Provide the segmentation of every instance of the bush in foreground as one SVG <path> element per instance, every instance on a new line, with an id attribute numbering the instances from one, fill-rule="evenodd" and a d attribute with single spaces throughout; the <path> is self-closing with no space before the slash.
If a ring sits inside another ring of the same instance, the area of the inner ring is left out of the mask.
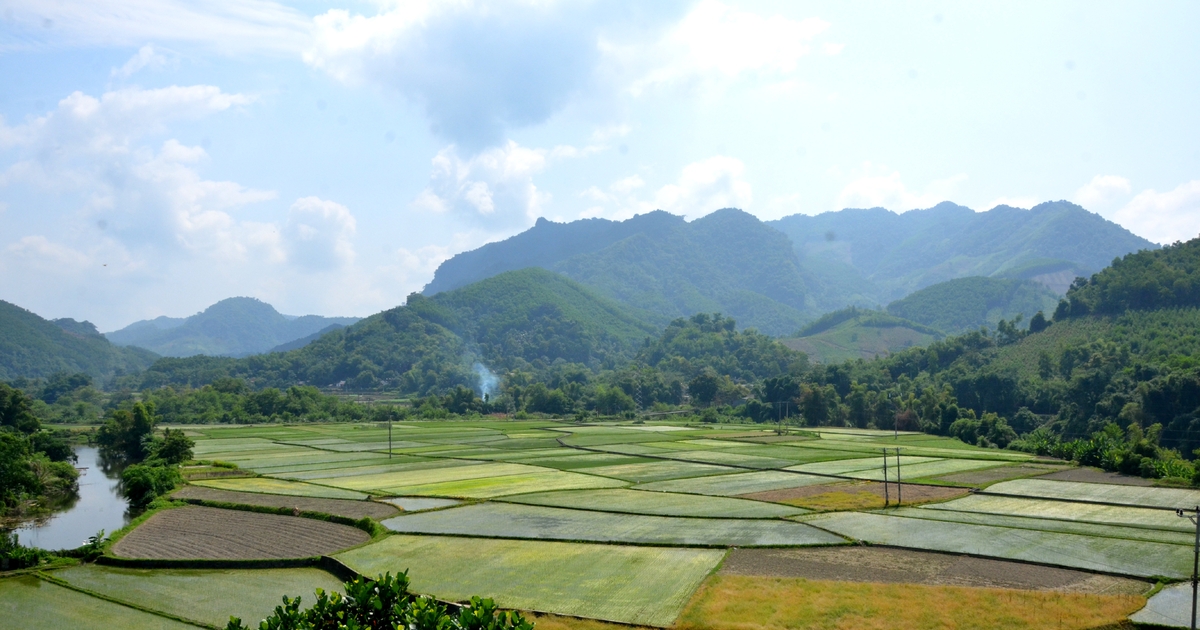
<path id="1" fill-rule="evenodd" d="M 474 597 L 455 614 L 446 606 L 429 597 L 417 597 L 408 592 L 409 582 L 407 571 L 394 577 L 390 573 L 373 580 L 358 578 L 345 584 L 346 595 L 326 593 L 317 588 L 315 605 L 305 611 L 300 608 L 301 597 L 283 597 L 283 605 L 276 607 L 274 613 L 259 624 L 260 630 L 532 630 L 534 625 L 515 612 L 498 610 L 493 600 Z M 239 618 L 231 618 L 225 630 L 250 630 Z"/>

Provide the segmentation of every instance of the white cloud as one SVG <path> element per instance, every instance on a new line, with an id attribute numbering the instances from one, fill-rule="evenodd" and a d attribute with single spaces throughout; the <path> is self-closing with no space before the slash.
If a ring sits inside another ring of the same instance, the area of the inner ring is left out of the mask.
<path id="1" fill-rule="evenodd" d="M 1096 175 L 1090 182 L 1077 190 L 1072 199 L 1076 204 L 1093 211 L 1103 211 L 1113 204 L 1131 195 L 1131 185 L 1128 179 L 1114 175 Z"/>
<path id="2" fill-rule="evenodd" d="M 795 71 L 801 58 L 811 53 L 813 39 L 828 29 L 830 24 L 816 17 L 794 20 L 778 15 L 767 17 L 735 8 L 714 0 L 702 0 L 650 50 L 633 49 L 623 50 L 616 45 L 608 47 L 612 54 L 629 58 L 646 57 L 659 60 L 658 65 L 632 84 L 631 91 L 636 95 L 651 86 L 692 81 L 731 80 L 745 74 L 789 74 Z M 835 54 L 841 50 L 840 45 L 826 44 L 825 54 Z"/>
<path id="3" fill-rule="evenodd" d="M 290 260 L 306 270 L 315 271 L 324 271 L 352 265 L 355 259 L 355 252 L 352 240 L 357 228 L 356 220 L 346 206 L 316 197 L 305 197 L 294 202 L 289 210 L 287 222 L 284 229 Z"/>
<path id="4" fill-rule="evenodd" d="M 1161 193 L 1148 189 L 1138 194 L 1127 204 L 1112 215 L 1112 219 L 1131 231 L 1152 241 L 1163 244 L 1193 239 L 1200 235 L 1200 180 L 1194 180 L 1183 184 L 1170 191 Z"/>
<path id="5" fill-rule="evenodd" d="M 539 190 L 533 181 L 533 176 L 545 168 L 548 158 L 546 150 L 526 148 L 510 140 L 506 145 L 486 150 L 467 159 L 459 156 L 457 147 L 452 145 L 439 152 L 432 161 L 433 167 L 429 186 L 411 204 L 412 208 L 438 212 L 450 210 L 495 228 L 529 224 L 541 215 L 551 196 Z"/>
<path id="6" fill-rule="evenodd" d="M 966 174 L 959 174 L 945 179 L 932 181 L 923 192 L 910 190 L 903 181 L 899 172 L 890 170 L 885 166 L 877 166 L 867 162 L 862 169 L 863 174 L 845 186 L 839 194 L 834 209 L 883 207 L 896 212 L 903 212 L 908 210 L 931 207 L 950 198 L 959 184 L 967 179 Z"/>
<path id="7" fill-rule="evenodd" d="M 729 207 L 747 208 L 753 201 L 752 186 L 743 179 L 744 165 L 740 160 L 725 156 L 714 156 L 707 159 L 692 163 L 683 168 L 677 181 L 660 187 L 648 198 L 638 195 L 646 185 L 642 177 L 635 174 L 615 181 L 604 189 L 593 185 L 581 192 L 580 197 L 594 203 L 579 214 L 580 219 L 601 217 L 618 220 L 659 209 L 690 218 L 697 218 L 718 209 Z"/>
<path id="8" fill-rule="evenodd" d="M 125 79 L 146 68 L 155 69 L 163 69 L 173 61 L 160 52 L 150 43 L 143 47 L 120 68 L 114 68 L 111 73 L 112 76 Z"/>
<path id="9" fill-rule="evenodd" d="M 207 0 L 199 2 L 186 2 L 182 0 L 26 0 L 9 4 L 6 10 L 11 17 L 6 26 L 13 36 L 0 40 L 0 51 L 38 49 L 50 47 L 80 47 L 99 46 L 130 47 L 143 45 L 146 41 L 176 41 L 199 45 L 224 54 L 235 54 L 248 52 L 298 54 L 310 42 L 312 26 L 310 19 L 299 11 L 268 0 Z"/>

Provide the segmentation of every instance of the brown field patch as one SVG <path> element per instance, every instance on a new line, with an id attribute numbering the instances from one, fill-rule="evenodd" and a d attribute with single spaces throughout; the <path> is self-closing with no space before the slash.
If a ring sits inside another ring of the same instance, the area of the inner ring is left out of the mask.
<path id="1" fill-rule="evenodd" d="M 349 526 L 303 518 L 196 506 L 188 506 L 158 512 L 114 544 L 111 550 L 115 555 L 128 558 L 185 560 L 190 559 L 270 559 L 299 558 L 326 555 L 370 540 L 368 533 Z"/>
<path id="2" fill-rule="evenodd" d="M 949 474 L 930 478 L 941 482 L 977 486 L 1013 479 L 1041 475 L 1062 471 L 1062 467 L 1026 464 L 1011 466 L 1004 466 L 988 469 Z"/>
<path id="3" fill-rule="evenodd" d="M 805 549 L 791 548 L 734 549 L 727 557 L 720 570 L 720 574 L 772 577 L 787 577 L 855 582 L 904 583 L 1055 591 L 1100 594 L 1142 595 L 1149 590 L 1150 584 L 1138 580 L 1108 576 L 1082 571 L 1007 561 L 884 547 L 844 546 Z"/>
<path id="4" fill-rule="evenodd" d="M 715 575 L 700 588 L 674 626 L 678 630 L 852 629 L 859 630 L 946 629 L 992 630 L 1043 629 L 1081 630 L 1119 624 L 1146 602 L 1143 597 L 1131 595 L 1107 595 L 910 584 L 853 583 L 786 578 Z"/>
<path id="5" fill-rule="evenodd" d="M 743 498 L 787 504 L 816 511 L 832 511 L 874 509 L 885 507 L 885 490 L 883 482 L 858 482 L 842 482 L 807 486 L 739 495 Z M 901 496 L 905 505 L 952 499 L 967 494 L 968 490 L 964 488 L 903 484 Z M 896 505 L 897 495 L 897 484 L 888 484 L 886 495 L 890 497 L 888 505 Z"/>
<path id="6" fill-rule="evenodd" d="M 379 520 L 398 515 L 400 511 L 391 505 L 371 501 L 318 498 L 233 491 L 197 486 L 185 486 L 171 495 L 176 499 L 208 501 L 255 506 L 282 508 L 336 515 L 354 519 L 369 517 Z"/>
<path id="7" fill-rule="evenodd" d="M 1045 475 L 1039 478 L 1046 479 L 1090 483 L 1097 483 L 1148 487 L 1154 485 L 1152 480 L 1139 477 L 1135 477 L 1112 472 L 1106 472 L 1100 469 L 1079 467 L 1060 471 Z"/>

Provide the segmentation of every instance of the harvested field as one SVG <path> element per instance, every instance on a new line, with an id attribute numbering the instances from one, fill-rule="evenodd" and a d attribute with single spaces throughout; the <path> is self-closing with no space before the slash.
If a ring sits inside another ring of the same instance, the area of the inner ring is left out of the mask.
<path id="1" fill-rule="evenodd" d="M 1064 470 L 1041 476 L 1040 478 L 1053 480 L 1092 483 L 1148 487 L 1153 485 L 1152 480 L 1139 477 L 1135 477 L 1112 472 L 1107 472 L 1099 469 L 1081 467 Z"/>
<path id="2" fill-rule="evenodd" d="M 845 482 L 841 483 L 815 485 L 739 495 L 743 498 L 781 503 L 818 511 L 876 509 L 884 507 L 885 491 L 884 484 L 880 482 Z M 950 499 L 966 495 L 968 490 L 960 488 L 903 484 L 901 495 L 905 505 Z M 897 505 L 897 484 L 888 484 L 886 493 L 890 496 L 889 505 Z"/>
<path id="3" fill-rule="evenodd" d="M 777 549 L 736 549 L 730 552 L 720 570 L 720 574 L 802 578 L 818 580 L 965 586 L 1105 594 L 1141 595 L 1149 591 L 1151 584 L 1142 581 L 1074 570 L 1007 561 L 893 548 L 854 546 Z"/>
<path id="4" fill-rule="evenodd" d="M 115 628 L 134 630 L 196 630 L 191 625 L 96 598 L 37 578 L 31 575 L 0 579 L 0 621 L 13 623 L 6 627 L 30 630 L 107 630 Z"/>
<path id="5" fill-rule="evenodd" d="M 982 470 L 956 473 L 930 478 L 930 479 L 942 482 L 976 487 L 992 483 L 1031 476 L 1042 476 L 1042 478 L 1051 478 L 1046 473 L 1061 474 L 1062 472 L 1060 467 L 1056 467 L 1032 464 L 1019 464 Z"/>
<path id="6" fill-rule="evenodd" d="M 843 629 L 866 630 L 931 629 L 1080 630 L 1115 626 L 1144 604 L 1144 597 L 1127 595 L 1105 595 L 913 584 L 857 583 L 733 575 L 715 575 L 700 588 L 674 627 L 678 630 L 808 630 Z"/>
<path id="7" fill-rule="evenodd" d="M 172 494 L 173 498 L 197 500 L 255 506 L 284 508 L 335 515 L 355 519 L 367 517 L 379 520 L 397 515 L 399 511 L 395 507 L 382 503 L 360 500 L 330 499 L 231 491 L 199 486 L 187 486 Z"/>
<path id="8" fill-rule="evenodd" d="M 157 513 L 125 536 L 112 547 L 112 552 L 119 557 L 146 559 L 267 559 L 300 558 L 325 555 L 369 541 L 370 535 L 350 526 L 303 518 L 194 506 L 187 506 Z"/>

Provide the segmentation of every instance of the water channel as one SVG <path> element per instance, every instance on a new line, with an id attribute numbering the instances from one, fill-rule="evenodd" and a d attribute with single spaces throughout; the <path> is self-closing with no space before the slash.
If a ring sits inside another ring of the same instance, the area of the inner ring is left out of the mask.
<path id="1" fill-rule="evenodd" d="M 79 487 L 78 499 L 50 515 L 22 525 L 15 530 L 22 545 L 33 546 L 49 550 L 72 549 L 86 543 L 88 538 L 95 535 L 101 530 L 111 533 L 119 529 L 130 521 L 127 503 L 118 490 L 120 469 L 104 466 L 101 461 L 99 449 L 94 447 L 77 447 L 75 451 L 78 459 L 75 465 L 82 470 L 78 481 Z"/>

